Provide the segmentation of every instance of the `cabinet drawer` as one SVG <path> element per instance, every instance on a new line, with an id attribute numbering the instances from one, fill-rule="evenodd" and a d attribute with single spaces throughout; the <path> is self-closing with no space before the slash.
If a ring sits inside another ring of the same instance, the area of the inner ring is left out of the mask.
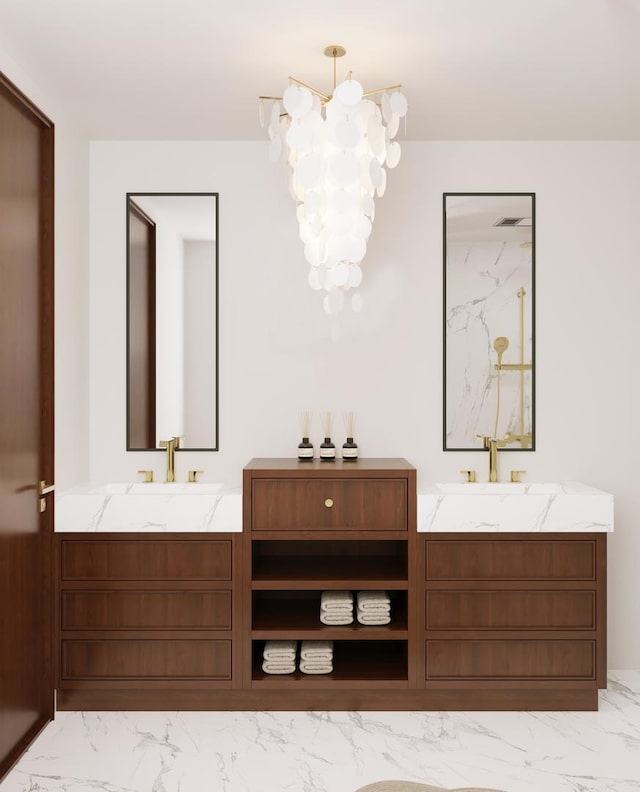
<path id="1" fill-rule="evenodd" d="M 258 479 L 253 481 L 252 504 L 252 528 L 259 531 L 348 530 L 390 531 L 407 529 L 407 479 L 315 479 L 311 480 L 289 479 Z"/>
<path id="2" fill-rule="evenodd" d="M 595 679 L 595 641 L 587 640 L 432 640 L 426 642 L 426 662 L 425 675 L 427 680 L 514 680 L 519 679 L 590 680 Z"/>
<path id="3" fill-rule="evenodd" d="M 127 629 L 198 629 L 231 630 L 231 591 L 128 591 L 124 590 L 104 591 L 68 590 L 62 592 L 62 630 Z"/>
<path id="4" fill-rule="evenodd" d="M 572 590 L 550 591 L 540 590 L 520 591 L 506 590 L 456 591 L 432 590 L 426 592 L 425 629 L 437 630 L 492 629 L 596 629 L 595 591 L 587 590 Z"/>
<path id="5" fill-rule="evenodd" d="M 66 680 L 117 679 L 191 679 L 196 678 L 231 679 L 231 640 L 65 640 L 62 644 L 62 677 Z"/>
<path id="6" fill-rule="evenodd" d="M 426 540 L 426 556 L 425 573 L 427 581 L 450 580 L 595 580 L 595 570 L 596 548 L 595 541 L 585 540 L 542 540 L 538 541 L 516 540 L 466 540 Z"/>
<path id="7" fill-rule="evenodd" d="M 67 581 L 78 580 L 173 580 L 232 580 L 232 548 L 230 540 L 202 541 L 167 540 L 125 540 L 121 541 L 103 540 L 63 540 L 61 551 L 62 579 Z"/>

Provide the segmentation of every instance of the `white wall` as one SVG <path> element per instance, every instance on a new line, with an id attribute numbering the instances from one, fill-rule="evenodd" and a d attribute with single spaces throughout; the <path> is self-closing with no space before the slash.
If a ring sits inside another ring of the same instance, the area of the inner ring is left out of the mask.
<path id="1" fill-rule="evenodd" d="M 178 477 L 183 481 L 189 468 L 205 469 L 206 478 L 240 486 L 242 467 L 254 456 L 293 456 L 299 439 L 297 412 L 314 408 L 313 442 L 320 443 L 319 409 L 358 410 L 356 440 L 366 456 L 404 456 L 418 468 L 420 487 L 435 481 L 458 480 L 460 468 L 477 468 L 483 480 L 488 462 L 484 453 L 442 453 L 442 192 L 447 191 L 536 191 L 537 198 L 537 453 L 511 452 L 499 459 L 503 478 L 510 468 L 526 468 L 529 480 L 581 480 L 610 490 L 616 495 L 616 530 L 610 541 L 609 587 L 610 665 L 615 668 L 640 667 L 640 585 L 638 581 L 640 491 L 634 462 L 640 438 L 636 404 L 640 386 L 637 346 L 640 275 L 636 229 L 640 206 L 640 143 L 406 143 L 399 167 L 390 173 L 387 193 L 380 201 L 364 267 L 365 314 L 345 316 L 337 330 L 342 338 L 331 342 L 331 321 L 321 310 L 319 295 L 307 287 L 305 261 L 283 166 L 268 164 L 267 143 L 159 143 L 95 142 L 91 144 L 91 477 L 102 481 L 134 479 L 139 466 L 164 471 L 161 453 L 125 453 L 125 191 L 220 191 L 220 453 L 178 455 Z M 339 416 L 334 434 L 337 445 L 344 440 Z"/>
<path id="2" fill-rule="evenodd" d="M 156 227 L 156 438 L 156 442 L 184 434 L 184 242 L 170 222 L 161 212 Z"/>
<path id="3" fill-rule="evenodd" d="M 183 447 L 202 448 L 215 447 L 216 434 L 215 421 L 215 342 L 216 326 L 215 297 L 216 293 L 215 274 L 216 247 L 213 241 L 192 241 L 184 241 L 184 435 Z"/>
<path id="4" fill-rule="evenodd" d="M 89 468 L 89 416 L 88 393 L 89 374 L 88 341 L 88 226 L 89 150 L 88 141 L 54 95 L 37 84 L 0 49 L 0 70 L 48 116 L 55 126 L 55 416 L 55 482 L 60 489 L 86 479 Z"/>

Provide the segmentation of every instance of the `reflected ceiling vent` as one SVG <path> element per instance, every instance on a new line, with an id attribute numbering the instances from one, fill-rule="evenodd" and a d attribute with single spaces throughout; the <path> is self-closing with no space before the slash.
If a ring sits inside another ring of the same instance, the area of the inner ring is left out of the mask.
<path id="1" fill-rule="evenodd" d="M 532 217 L 504 217 L 494 223 L 494 227 L 502 227 L 506 226 L 513 227 L 532 227 Z"/>

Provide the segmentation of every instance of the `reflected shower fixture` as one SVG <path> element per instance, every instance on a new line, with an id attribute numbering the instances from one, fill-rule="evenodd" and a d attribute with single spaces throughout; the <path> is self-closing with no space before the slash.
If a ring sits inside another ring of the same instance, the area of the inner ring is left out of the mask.
<path id="1" fill-rule="evenodd" d="M 384 167 L 394 168 L 400 160 L 400 144 L 394 140 L 402 118 L 406 116 L 408 104 L 399 84 L 364 92 L 361 84 L 352 78 L 351 72 L 338 84 L 336 60 L 346 54 L 345 48 L 334 44 L 324 49 L 324 55 L 333 59 L 333 93 L 325 93 L 289 76 L 289 85 L 282 96 L 260 96 L 260 124 L 265 125 L 265 101 L 271 102 L 268 127 L 270 160 L 274 163 L 281 159 L 291 167 L 290 192 L 295 202 L 300 236 L 309 268 L 308 281 L 312 289 L 325 292 L 323 307 L 328 314 L 336 314 L 342 310 L 348 292 L 352 310 L 359 312 L 363 307 L 362 297 L 356 290 L 362 282 L 362 263 L 375 214 L 374 195 L 383 196 L 387 178 Z"/>
<path id="2" fill-rule="evenodd" d="M 520 302 L 519 311 L 520 353 L 520 362 L 513 364 L 502 364 L 502 358 L 504 353 L 509 346 L 509 339 L 503 336 L 497 337 L 494 342 L 493 347 L 497 354 L 497 362 L 495 366 L 497 373 L 497 383 L 496 414 L 494 432 L 494 437 L 497 437 L 501 400 L 501 371 L 519 371 L 519 434 L 512 432 L 507 432 L 504 437 L 505 442 L 519 442 L 522 448 L 529 447 L 532 441 L 532 433 L 524 431 L 525 417 L 525 396 L 524 377 L 525 371 L 532 371 L 532 364 L 524 362 L 525 329 L 524 325 L 526 289 L 522 287 L 517 290 L 517 296 Z"/>

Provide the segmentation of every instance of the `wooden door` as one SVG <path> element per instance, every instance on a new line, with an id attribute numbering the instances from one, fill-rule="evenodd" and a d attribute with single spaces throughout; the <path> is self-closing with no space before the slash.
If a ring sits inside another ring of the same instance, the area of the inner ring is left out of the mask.
<path id="1" fill-rule="evenodd" d="M 51 554 L 53 522 L 53 496 L 45 498 L 46 511 L 39 512 L 38 482 L 52 483 L 53 471 L 53 125 L 0 72 L 0 779 L 9 769 L 53 715 Z"/>
<path id="2" fill-rule="evenodd" d="M 148 215 L 129 198 L 127 219 L 128 229 L 128 425 L 127 446 L 129 450 L 156 448 L 156 243 L 156 225 Z"/>

